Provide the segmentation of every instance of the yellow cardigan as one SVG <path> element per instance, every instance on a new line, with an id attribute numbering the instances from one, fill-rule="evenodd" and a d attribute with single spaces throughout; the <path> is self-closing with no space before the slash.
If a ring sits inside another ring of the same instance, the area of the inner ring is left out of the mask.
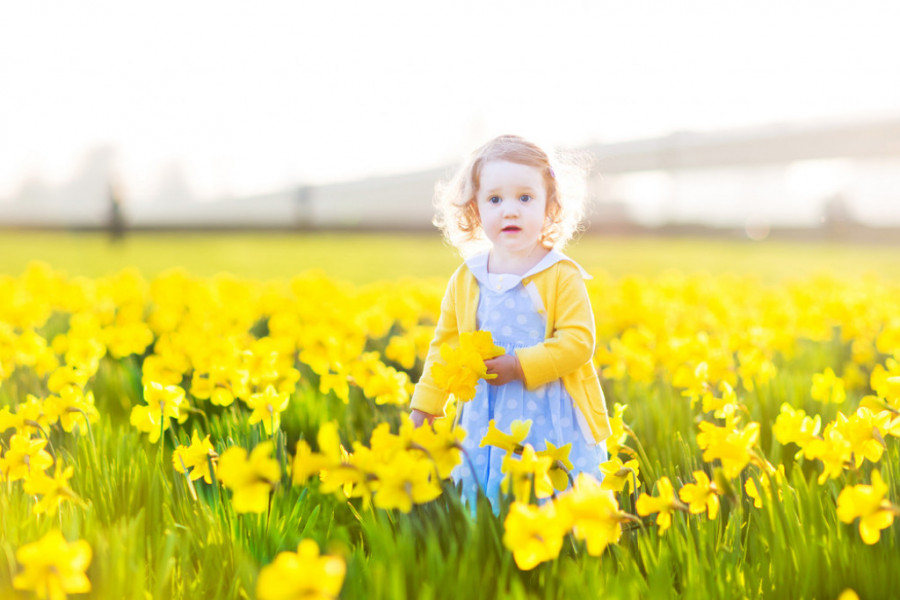
<path id="1" fill-rule="evenodd" d="M 546 310 L 545 340 L 540 344 L 515 350 L 525 378 L 525 388 L 532 390 L 561 377 L 565 388 L 583 414 L 596 442 L 606 439 L 611 432 L 604 396 L 592 360 L 594 349 L 594 321 L 589 299 L 580 268 L 569 260 L 561 260 L 543 270 L 523 278 L 522 285 L 534 284 Z M 432 415 L 442 415 L 447 393 L 436 386 L 431 375 L 431 366 L 437 358 L 442 344 L 458 345 L 459 333 L 475 331 L 479 291 L 478 282 L 466 264 L 462 264 L 451 277 L 441 305 L 441 314 L 426 359 L 422 376 L 416 386 L 410 407 Z"/>

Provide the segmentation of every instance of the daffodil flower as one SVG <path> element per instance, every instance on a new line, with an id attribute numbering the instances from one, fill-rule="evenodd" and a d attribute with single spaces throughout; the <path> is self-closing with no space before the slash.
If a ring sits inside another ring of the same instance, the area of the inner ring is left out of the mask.
<path id="1" fill-rule="evenodd" d="M 85 393 L 80 389 L 73 386 L 66 386 L 60 392 L 58 396 L 49 396 L 44 403 L 48 409 L 58 416 L 59 422 L 65 432 L 72 432 L 77 425 L 83 432 L 87 430 L 87 423 L 96 423 L 99 419 L 99 413 L 96 408 L 94 396 L 92 391 Z"/>
<path id="2" fill-rule="evenodd" d="M 609 457 L 615 457 L 624 446 L 629 434 L 624 421 L 624 411 L 628 408 L 626 404 L 615 403 L 613 409 L 613 414 L 609 418 L 611 430 L 611 434 L 606 441 L 607 449 Z"/>
<path id="3" fill-rule="evenodd" d="M 523 502 L 513 502 L 504 523 L 503 545 L 512 552 L 518 569 L 531 570 L 542 562 L 555 559 L 559 554 L 567 527 L 561 519 L 554 503 L 548 502 L 539 507 Z"/>
<path id="4" fill-rule="evenodd" d="M 728 478 L 736 478 L 750 461 L 753 447 L 757 442 L 759 434 L 759 424 L 753 421 L 743 428 L 739 428 L 731 422 L 724 427 L 705 421 L 699 424 L 700 431 L 697 435 L 698 446 L 703 450 L 703 461 L 710 462 L 719 459 L 722 464 L 723 471 Z"/>
<path id="5" fill-rule="evenodd" d="M 833 427 L 850 443 L 856 467 L 860 467 L 865 459 L 876 464 L 881 458 L 886 447 L 883 435 L 890 431 L 891 415 L 888 411 L 874 412 L 870 408 L 861 407 L 847 418 L 839 411 Z"/>
<path id="6" fill-rule="evenodd" d="M 210 469 L 210 457 L 216 458 L 218 456 L 211 443 L 209 434 L 202 441 L 195 429 L 192 433 L 192 441 L 189 446 L 179 445 L 173 452 L 172 460 L 174 469 L 181 474 L 190 471 L 190 480 L 195 480 L 203 478 L 206 483 L 212 484 Z"/>
<path id="7" fill-rule="evenodd" d="M 536 456 L 549 458 L 551 462 L 548 474 L 554 488 L 558 491 L 565 491 L 569 485 L 569 472 L 574 468 L 574 464 L 569 460 L 569 455 L 572 447 L 571 443 L 556 447 L 551 441 L 546 441 L 546 450 L 538 451 Z"/>
<path id="8" fill-rule="evenodd" d="M 821 417 L 817 414 L 815 418 L 807 416 L 803 410 L 795 410 L 789 403 L 782 403 L 780 412 L 772 428 L 774 434 L 779 443 L 786 445 L 790 443 L 795 443 L 802 449 L 818 436 L 821 425 Z"/>
<path id="9" fill-rule="evenodd" d="M 253 449 L 248 459 L 246 449 L 236 446 L 229 448 L 220 456 L 216 472 L 218 480 L 233 492 L 232 501 L 235 512 L 264 512 L 268 506 L 269 493 L 281 477 L 280 465 L 271 455 L 274 445 L 270 440 L 261 443 Z"/>
<path id="10" fill-rule="evenodd" d="M 49 476 L 44 472 L 39 472 L 25 479 L 22 489 L 28 494 L 42 496 L 34 506 L 32 511 L 36 514 L 45 514 L 53 515 L 65 501 L 74 501 L 82 505 L 84 503 L 75 492 L 68 486 L 68 481 L 72 476 L 75 469 L 71 466 L 65 466 L 58 460 L 53 478 Z"/>
<path id="11" fill-rule="evenodd" d="M 299 544 L 296 552 L 280 552 L 272 563 L 262 568 L 257 579 L 256 596 L 259 600 L 324 600 L 338 597 L 345 577 L 346 566 L 342 558 L 326 555 L 320 556 L 318 546 L 314 540 L 304 539 Z"/>
<path id="12" fill-rule="evenodd" d="M 673 487 L 670 481 L 667 477 L 662 477 L 657 483 L 658 496 L 651 496 L 645 493 L 641 494 L 636 503 L 636 510 L 640 516 L 647 516 L 658 512 L 656 521 L 661 532 L 665 532 L 671 525 L 672 519 L 672 515 L 675 510 L 684 510 L 687 508 L 676 498 Z"/>
<path id="13" fill-rule="evenodd" d="M 755 508 L 762 508 L 764 504 L 764 496 L 767 500 L 772 497 L 772 483 L 769 474 L 762 472 L 759 477 L 762 490 L 758 489 L 755 482 L 752 478 L 748 478 L 745 483 L 744 488 L 747 493 L 753 500 Z M 784 479 L 784 465 L 779 465 L 778 469 L 775 471 L 774 476 L 777 484 L 783 483 Z M 780 501 L 782 496 L 782 492 L 778 488 L 778 496 Z"/>
<path id="14" fill-rule="evenodd" d="M 64 600 L 68 594 L 83 594 L 91 591 L 91 584 L 85 573 L 92 560 L 92 552 L 88 543 L 80 539 L 69 544 L 58 530 L 52 530 L 38 541 L 21 547 L 16 553 L 16 560 L 24 566 L 24 571 L 15 575 L 12 582 L 14 589 L 34 592 L 38 598 L 48 598 L 52 600 Z"/>
<path id="15" fill-rule="evenodd" d="M 501 471 L 506 474 L 501 483 L 501 488 L 504 493 L 512 492 L 517 501 L 524 502 L 529 501 L 533 485 L 534 493 L 537 498 L 549 498 L 553 493 L 554 488 L 549 473 L 551 466 L 551 459 L 547 457 L 539 457 L 531 445 L 525 444 L 521 457 L 516 459 L 514 454 L 506 454 L 501 464 Z"/>
<path id="16" fill-rule="evenodd" d="M 411 422 L 407 419 L 401 427 L 401 435 L 408 434 L 411 448 L 419 448 L 426 453 L 429 460 L 433 461 L 440 477 L 445 479 L 449 477 L 452 471 L 461 461 L 460 443 L 465 439 L 466 432 L 462 427 L 450 428 L 445 426 L 451 418 L 449 414 L 437 422 L 434 427 L 423 427 L 413 428 Z"/>
<path id="17" fill-rule="evenodd" d="M 830 368 L 826 368 L 823 373 L 813 375 L 813 382 L 810 391 L 810 396 L 814 399 L 826 403 L 833 403 L 838 404 L 843 403 L 846 399 L 846 393 L 843 380 L 835 375 L 834 371 Z"/>
<path id="18" fill-rule="evenodd" d="M 148 433 L 148 438 L 151 443 L 157 443 L 162 433 L 170 427 L 169 419 L 174 418 L 183 423 L 187 418 L 187 414 L 180 411 L 185 395 L 184 391 L 181 387 L 174 385 L 165 385 L 155 382 L 150 382 L 144 386 L 144 399 L 148 404 L 133 407 L 130 418 L 131 424 L 141 431 Z"/>
<path id="19" fill-rule="evenodd" d="M 272 436 L 274 431 L 280 427 L 280 415 L 287 408 L 290 398 L 289 394 L 285 393 L 279 393 L 273 385 L 268 385 L 264 392 L 251 395 L 247 403 L 253 410 L 247 422 L 252 425 L 261 422 L 267 435 Z"/>
<path id="20" fill-rule="evenodd" d="M 24 479 L 44 471 L 53 464 L 53 457 L 43 449 L 47 444 L 47 440 L 42 438 L 32 438 L 27 434 L 17 433 L 10 438 L 10 448 L 0 459 L 0 471 L 9 482 Z"/>
<path id="21" fill-rule="evenodd" d="M 585 541 L 588 553 L 593 556 L 600 556 L 608 545 L 618 542 L 622 534 L 621 522 L 633 518 L 620 510 L 614 494 L 611 490 L 605 488 L 595 479 L 586 473 L 580 473 L 576 478 L 572 489 L 557 500 L 559 512 L 568 515 L 572 530 L 576 539 Z"/>
<path id="22" fill-rule="evenodd" d="M 494 345 L 489 331 L 476 331 L 459 334 L 459 347 L 455 348 L 443 343 L 439 351 L 443 362 L 434 362 L 431 373 L 437 386 L 453 396 L 459 401 L 468 402 L 475 396 L 478 379 L 493 379 L 497 375 L 488 375 L 484 360 L 496 357 L 506 352 L 502 347 Z"/>
<path id="23" fill-rule="evenodd" d="M 434 468 L 428 459 L 418 454 L 403 451 L 397 453 L 390 462 L 380 465 L 374 473 L 378 478 L 378 486 L 374 498 L 375 506 L 385 509 L 395 508 L 407 513 L 411 510 L 413 504 L 419 504 L 431 501 L 441 495 L 441 488 L 434 475 Z"/>
<path id="24" fill-rule="evenodd" d="M 610 490 L 617 493 L 626 490 L 626 493 L 631 494 L 635 493 L 635 484 L 639 489 L 642 485 L 639 476 L 640 472 L 638 460 L 634 459 L 623 462 L 619 457 L 615 457 L 610 460 L 599 465 L 599 469 L 604 476 L 600 485 L 603 490 Z"/>
<path id="25" fill-rule="evenodd" d="M 698 514 L 707 512 L 709 518 L 714 520 L 717 516 L 719 508 L 718 490 L 715 484 L 711 482 L 707 474 L 702 471 L 694 471 L 693 473 L 696 483 L 685 484 L 679 491 L 678 495 L 681 500 L 688 504 L 689 510 L 692 514 Z"/>
<path id="26" fill-rule="evenodd" d="M 338 466 L 330 459 L 324 455 L 312 451 L 308 443 L 303 440 L 299 440 L 296 444 L 296 451 L 292 463 L 291 476 L 293 485 L 304 485 L 312 476 L 317 475 L 323 470 Z"/>
<path id="27" fill-rule="evenodd" d="M 839 477 L 850 461 L 852 454 L 852 445 L 832 423 L 826 426 L 822 439 L 812 439 L 803 450 L 804 456 L 808 459 L 819 459 L 823 464 L 824 468 L 817 481 L 821 486 L 827 479 Z"/>
<path id="28" fill-rule="evenodd" d="M 479 447 L 484 447 L 490 445 L 500 448 L 510 454 L 522 451 L 522 444 L 527 437 L 532 424 L 530 420 L 522 421 L 516 420 L 511 423 L 511 433 L 507 434 L 499 430 L 496 426 L 495 420 L 491 419 L 488 426 L 488 431 L 482 439 L 480 443 Z"/>
<path id="29" fill-rule="evenodd" d="M 837 516 L 843 523 L 850 523 L 859 518 L 859 532 L 863 542 L 871 546 L 880 540 L 881 530 L 891 526 L 896 515 L 900 514 L 897 507 L 891 504 L 885 497 L 888 487 L 882 479 L 879 472 L 876 470 L 872 472 L 872 485 L 845 486 L 838 497 L 837 504 Z"/>

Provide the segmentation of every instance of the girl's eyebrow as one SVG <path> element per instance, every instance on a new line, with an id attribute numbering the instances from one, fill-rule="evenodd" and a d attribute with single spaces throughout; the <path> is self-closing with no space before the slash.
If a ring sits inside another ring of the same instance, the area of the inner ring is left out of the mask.
<path id="1" fill-rule="evenodd" d="M 519 191 L 526 191 L 534 193 L 534 188 L 531 188 L 528 184 L 517 188 L 515 188 Z M 492 194 L 499 191 L 502 191 L 501 188 L 491 188 L 493 189 L 486 190 L 485 193 Z"/>

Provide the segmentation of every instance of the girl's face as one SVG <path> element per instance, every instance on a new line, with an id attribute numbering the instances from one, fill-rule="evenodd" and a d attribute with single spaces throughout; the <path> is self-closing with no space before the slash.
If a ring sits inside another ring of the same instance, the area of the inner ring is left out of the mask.
<path id="1" fill-rule="evenodd" d="M 540 242 L 546 218 L 547 194 L 541 171 L 535 167 L 502 160 L 491 160 L 482 165 L 479 188 L 476 195 L 476 204 L 483 230 L 495 249 L 514 255 L 526 254 L 532 251 Z"/>

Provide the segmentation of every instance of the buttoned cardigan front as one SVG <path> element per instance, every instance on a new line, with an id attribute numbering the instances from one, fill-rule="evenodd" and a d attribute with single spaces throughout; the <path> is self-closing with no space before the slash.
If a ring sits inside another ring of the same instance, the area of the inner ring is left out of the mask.
<path id="1" fill-rule="evenodd" d="M 541 299 L 546 318 L 544 341 L 536 345 L 515 350 L 525 378 L 525 387 L 531 390 L 557 379 L 562 379 L 564 387 L 584 416 L 596 443 L 606 439 L 611 432 L 604 396 L 592 360 L 594 352 L 594 319 L 580 267 L 567 259 L 555 263 L 547 268 L 522 279 L 522 285 L 528 287 L 533 283 Z M 411 407 L 432 415 L 443 416 L 447 393 L 435 385 L 430 368 L 440 355 L 441 344 L 458 345 L 460 333 L 475 331 L 480 286 L 468 266 L 463 263 L 452 276 L 441 304 L 441 312 L 425 362 L 422 375 L 414 391 Z"/>

